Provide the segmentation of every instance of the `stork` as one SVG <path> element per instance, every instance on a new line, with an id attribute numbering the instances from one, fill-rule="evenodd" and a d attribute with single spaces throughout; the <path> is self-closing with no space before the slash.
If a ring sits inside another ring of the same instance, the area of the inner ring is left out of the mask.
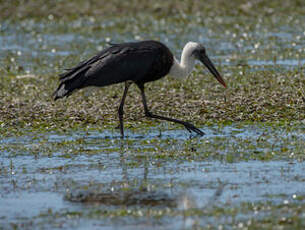
<path id="1" fill-rule="evenodd" d="M 151 113 L 148 108 L 144 88 L 145 83 L 157 80 L 168 75 L 180 79 L 186 78 L 192 72 L 196 60 L 201 61 L 221 84 L 226 87 L 225 82 L 208 57 L 204 46 L 195 42 L 189 42 L 183 47 L 180 63 L 174 56 L 167 46 L 157 41 L 150 40 L 148 41 L 133 42 L 118 44 L 112 44 L 107 48 L 101 51 L 96 55 L 89 59 L 80 63 L 76 66 L 59 75 L 60 77 L 60 83 L 53 95 L 55 100 L 71 95 L 76 89 L 80 89 L 89 86 L 96 86 L 101 87 L 118 83 L 125 82 L 125 87 L 121 101 L 118 110 L 120 134 L 123 139 L 124 135 L 123 116 L 124 112 L 123 109 L 126 96 L 129 88 L 132 83 L 136 84 L 140 90 L 144 108 L 145 116 L 152 118 L 170 121 L 181 124 L 191 133 L 192 131 L 197 134 L 203 136 L 204 132 L 197 128 L 192 124 L 188 122 Z"/>

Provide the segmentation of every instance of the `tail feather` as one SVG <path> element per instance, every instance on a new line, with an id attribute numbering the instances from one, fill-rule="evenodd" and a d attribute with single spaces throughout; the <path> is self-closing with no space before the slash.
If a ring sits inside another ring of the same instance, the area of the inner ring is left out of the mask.
<path id="1" fill-rule="evenodd" d="M 66 74 L 65 76 L 60 78 L 60 84 L 53 94 L 54 99 L 55 101 L 60 98 L 67 97 L 72 94 L 73 91 L 82 87 L 85 80 L 84 73 L 90 68 L 88 65 L 88 67 L 80 69 L 76 71 L 70 72 L 70 74 Z"/>
<path id="2" fill-rule="evenodd" d="M 60 84 L 57 89 L 53 94 L 54 100 L 71 95 L 74 90 L 77 89 L 84 87 L 84 84 L 86 80 L 85 73 L 91 68 L 92 64 L 96 62 L 109 54 L 109 49 L 105 49 L 98 54 L 87 60 L 81 62 L 76 66 L 72 68 L 68 69 L 63 73 L 59 75 L 59 78 Z"/>
<path id="3" fill-rule="evenodd" d="M 91 67 L 89 65 L 97 61 L 98 59 L 103 57 L 103 55 L 99 54 L 94 56 L 88 60 L 83 61 L 81 62 L 76 66 L 75 67 L 66 69 L 66 72 L 63 73 L 59 75 L 61 81 L 72 75 L 77 72 L 86 70 Z M 104 56 L 106 55 L 105 53 Z"/>
<path id="4" fill-rule="evenodd" d="M 70 90 L 66 89 L 66 87 L 65 83 L 61 83 L 57 89 L 53 94 L 53 97 L 55 101 L 58 99 L 63 97 L 68 96 L 69 91 Z"/>
<path id="5" fill-rule="evenodd" d="M 61 74 L 59 75 L 60 77 L 60 81 L 61 83 L 64 82 L 71 80 L 74 80 L 72 79 L 77 78 L 85 72 L 91 67 L 89 66 L 85 66 L 85 67 L 72 71 L 70 71 L 66 73 Z"/>

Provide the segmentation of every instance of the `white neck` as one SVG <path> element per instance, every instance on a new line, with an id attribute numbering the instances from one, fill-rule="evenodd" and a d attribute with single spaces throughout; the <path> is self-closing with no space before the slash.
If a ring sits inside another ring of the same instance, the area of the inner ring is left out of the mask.
<path id="1" fill-rule="evenodd" d="M 188 42 L 183 49 L 181 56 L 181 60 L 179 64 L 179 61 L 175 58 L 174 57 L 174 62 L 169 72 L 169 75 L 175 78 L 180 79 L 186 78 L 190 73 L 193 69 L 195 64 L 195 57 L 191 55 L 195 47 L 196 49 L 197 43 L 192 42 Z"/>

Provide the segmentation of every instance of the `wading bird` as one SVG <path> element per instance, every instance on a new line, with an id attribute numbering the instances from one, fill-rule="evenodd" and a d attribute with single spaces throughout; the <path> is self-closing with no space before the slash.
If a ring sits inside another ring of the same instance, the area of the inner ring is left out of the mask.
<path id="1" fill-rule="evenodd" d="M 179 79 L 186 78 L 192 70 L 195 64 L 196 59 L 200 60 L 209 70 L 220 83 L 226 88 L 226 85 L 223 79 L 214 66 L 206 54 L 205 48 L 201 44 L 193 42 L 188 42 L 183 49 L 180 63 L 174 56 L 167 46 L 157 41 L 142 41 L 138 42 L 134 42 L 118 44 L 113 44 L 88 60 L 82 62 L 60 75 L 60 83 L 57 89 L 53 94 L 54 100 L 71 95 L 74 90 L 90 86 L 97 86 L 101 87 L 122 82 L 125 82 L 125 87 L 121 101 L 118 110 L 120 134 L 124 138 L 123 115 L 123 109 L 126 96 L 131 83 L 135 83 L 140 89 L 146 117 L 170 121 L 181 124 L 190 132 L 194 132 L 202 136 L 203 132 L 190 123 L 176 119 L 152 114 L 148 108 L 144 88 L 145 83 L 157 80 L 167 75 L 170 75 Z"/>

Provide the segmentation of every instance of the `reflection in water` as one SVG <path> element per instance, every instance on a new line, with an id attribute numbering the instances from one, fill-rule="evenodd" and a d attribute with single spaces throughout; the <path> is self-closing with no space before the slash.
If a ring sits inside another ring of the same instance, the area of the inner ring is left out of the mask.
<path id="1" fill-rule="evenodd" d="M 244 202 L 264 202 L 283 203 L 283 197 L 297 197 L 302 194 L 305 165 L 303 161 L 295 161 L 305 147 L 304 126 L 300 125 L 295 128 L 274 128 L 257 125 L 246 125 L 234 124 L 229 126 L 217 126 L 201 127 L 206 135 L 200 138 L 191 138 L 182 130 L 165 130 L 160 137 L 158 128 L 152 128 L 145 133 L 129 132 L 128 138 L 122 140 L 119 135 L 107 130 L 100 131 L 82 131 L 63 134 L 47 133 L 1 139 L 2 155 L 0 184 L 1 202 L 9 204 L 0 214 L 5 220 L 15 218 L 14 209 L 24 199 L 36 206 L 41 216 L 35 212 L 29 212 L 27 217 L 22 212 L 18 215 L 24 218 L 42 218 L 49 208 L 63 216 L 66 211 L 79 213 L 87 217 L 86 222 L 91 220 L 90 213 L 95 212 L 99 213 L 99 218 L 105 214 L 114 215 L 124 212 L 135 227 L 140 220 L 125 212 L 147 214 L 147 218 L 154 224 L 156 213 L 161 212 L 163 216 L 160 221 L 165 224 L 167 220 L 180 226 L 194 226 L 210 219 L 205 214 L 213 211 L 215 207 L 227 207 L 231 205 L 238 205 Z M 64 202 L 50 204 L 49 197 L 60 201 L 65 193 Z M 38 190 L 42 194 L 38 203 L 35 195 Z M 203 213 L 205 218 L 195 216 L 189 213 Z M 254 156 L 264 158 L 270 160 L 252 160 Z M 117 223 L 118 219 L 110 219 L 109 225 Z M 289 151 L 292 160 L 281 160 L 286 158 Z M 27 196 L 30 191 L 34 196 Z M 272 156 L 273 151 L 274 158 L 266 158 Z M 282 151 L 287 151 L 281 156 Z M 10 182 L 15 181 L 15 186 Z"/>
<path id="2" fill-rule="evenodd" d="M 124 147 L 124 140 L 121 140 L 120 157 L 120 166 L 122 170 L 122 178 L 125 184 L 127 185 L 131 184 L 129 180 L 128 173 L 128 164 L 126 163 L 128 160 L 126 156 L 128 153 Z M 148 182 L 149 163 L 149 158 L 147 157 L 143 157 L 145 158 L 141 158 L 141 160 L 138 160 L 137 164 L 143 165 L 143 174 L 142 178 L 143 178 L 140 183 L 140 188 L 146 188 L 146 190 L 148 190 L 147 187 L 149 183 Z M 137 179 L 140 180 L 141 176 Z M 135 178 L 131 178 L 132 181 Z M 130 168 L 131 170 L 133 169 L 131 168 Z"/>

